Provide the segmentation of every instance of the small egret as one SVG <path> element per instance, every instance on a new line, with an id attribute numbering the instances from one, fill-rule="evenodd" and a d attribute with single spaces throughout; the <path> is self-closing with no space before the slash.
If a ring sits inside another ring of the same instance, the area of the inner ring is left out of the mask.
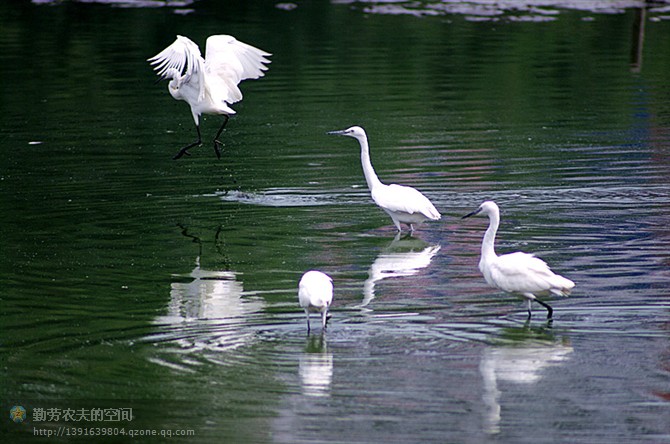
<path id="1" fill-rule="evenodd" d="M 441 215 L 427 197 L 414 188 L 395 184 L 385 185 L 380 181 L 373 168 L 370 158 L 368 141 L 364 129 L 358 126 L 354 126 L 347 129 L 338 131 L 332 131 L 327 134 L 353 137 L 358 140 L 361 150 L 361 161 L 364 173 L 373 201 L 391 217 L 398 231 L 402 232 L 401 223 L 409 225 L 410 231 L 414 232 L 414 225 L 427 220 L 439 220 Z"/>
<path id="2" fill-rule="evenodd" d="M 333 288 L 332 279 L 327 275 L 319 271 L 312 270 L 305 273 L 300 280 L 298 293 L 299 303 L 306 313 L 308 332 L 310 332 L 310 321 L 309 319 L 310 313 L 320 313 L 322 321 L 322 329 L 325 330 L 328 317 L 328 310 L 333 298 Z"/>
<path id="3" fill-rule="evenodd" d="M 575 285 L 572 281 L 552 272 L 545 262 L 531 254 L 517 252 L 498 256 L 494 249 L 495 238 L 500 219 L 499 209 L 496 203 L 491 201 L 486 201 L 481 204 L 478 209 L 464 216 L 463 219 L 479 214 L 489 216 L 490 223 L 483 238 L 479 268 L 489 285 L 507 292 L 521 294 L 527 301 L 528 317 L 531 317 L 531 302 L 535 300 L 547 309 L 547 319 L 552 319 L 553 309 L 549 304 L 537 299 L 537 295 L 546 295 L 550 293 L 558 295 L 567 296 Z"/>
<path id="4" fill-rule="evenodd" d="M 214 139 L 214 147 L 217 158 L 220 158 L 220 148 L 222 144 L 219 138 L 231 114 L 236 113 L 229 105 L 242 100 L 242 94 L 237 85 L 243 80 L 261 78 L 267 68 L 264 64 L 271 62 L 265 58 L 271 54 L 239 41 L 228 35 L 214 35 L 207 38 L 205 59 L 202 58 L 199 48 L 193 41 L 186 37 L 178 35 L 175 41 L 161 52 L 148 60 L 162 79 L 171 79 L 168 85 L 169 92 L 176 100 L 184 100 L 189 104 L 196 127 L 198 140 L 182 148 L 173 158 L 178 159 L 184 155 L 189 155 L 189 149 L 202 144 L 200 128 L 200 114 L 216 114 L 224 116 L 224 121 Z"/>

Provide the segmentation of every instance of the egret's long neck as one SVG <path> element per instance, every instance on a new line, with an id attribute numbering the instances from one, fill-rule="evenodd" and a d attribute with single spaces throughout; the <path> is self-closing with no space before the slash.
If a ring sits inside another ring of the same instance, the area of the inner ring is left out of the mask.
<path id="1" fill-rule="evenodd" d="M 368 142 L 366 136 L 358 139 L 360 144 L 361 150 L 361 162 L 366 180 L 367 183 L 370 190 L 381 185 L 382 184 L 375 172 L 371 163 L 369 151 L 369 147 Z"/>
<path id="2" fill-rule="evenodd" d="M 498 229 L 499 225 L 499 214 L 496 212 L 489 215 L 490 224 L 485 233 L 482 244 L 481 251 L 481 255 L 482 261 L 487 261 L 496 257 L 494 246 L 496 233 Z"/>

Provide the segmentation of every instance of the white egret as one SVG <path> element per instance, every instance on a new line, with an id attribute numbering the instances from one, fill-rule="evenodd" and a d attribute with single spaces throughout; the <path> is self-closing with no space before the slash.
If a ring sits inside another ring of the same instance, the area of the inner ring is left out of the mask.
<path id="1" fill-rule="evenodd" d="M 161 52 L 148 60 L 162 79 L 171 79 L 168 85 L 169 92 L 176 100 L 184 100 L 189 104 L 196 127 L 198 140 L 182 148 L 173 158 L 178 159 L 184 155 L 189 155 L 189 149 L 202 144 L 200 128 L 200 114 L 215 114 L 224 116 L 224 121 L 214 139 L 214 147 L 217 158 L 220 158 L 220 148 L 222 143 L 218 140 L 230 116 L 236 112 L 228 106 L 241 100 L 243 95 L 237 85 L 243 80 L 261 78 L 267 68 L 264 64 L 271 62 L 265 58 L 271 54 L 239 41 L 230 35 L 214 35 L 207 38 L 205 59 L 202 58 L 199 48 L 193 41 L 186 37 L 178 35 L 175 41 Z"/>
<path id="2" fill-rule="evenodd" d="M 527 301 L 528 316 L 531 317 L 531 303 L 534 299 L 548 310 L 547 319 L 551 319 L 553 314 L 552 306 L 536 298 L 540 295 L 546 295 L 551 293 L 556 295 L 567 296 L 575 285 L 572 281 L 552 272 L 545 262 L 531 254 L 517 252 L 498 256 L 494 249 L 495 238 L 500 219 L 499 209 L 496 203 L 491 201 L 486 201 L 481 204 L 478 209 L 464 216 L 463 219 L 479 214 L 488 216 L 490 223 L 482 241 L 481 256 L 479 267 L 487 283 L 491 286 L 507 292 L 521 294 Z"/>
<path id="3" fill-rule="evenodd" d="M 439 220 L 441 215 L 427 197 L 414 188 L 395 184 L 385 185 L 380 181 L 373 168 L 370 158 L 368 141 L 364 129 L 358 126 L 354 126 L 344 130 L 330 132 L 327 134 L 349 136 L 358 140 L 361 150 L 361 161 L 366 181 L 372 196 L 373 201 L 391 217 L 398 231 L 402 232 L 401 223 L 409 225 L 410 231 L 414 232 L 414 225 L 427 220 Z"/>
<path id="4" fill-rule="evenodd" d="M 300 280 L 298 293 L 299 303 L 304 310 L 306 314 L 308 333 L 310 332 L 310 321 L 309 319 L 310 313 L 321 313 L 322 329 L 325 330 L 328 317 L 328 310 L 331 304 L 333 297 L 333 288 L 332 279 L 324 273 L 319 271 L 312 270 L 305 273 Z"/>

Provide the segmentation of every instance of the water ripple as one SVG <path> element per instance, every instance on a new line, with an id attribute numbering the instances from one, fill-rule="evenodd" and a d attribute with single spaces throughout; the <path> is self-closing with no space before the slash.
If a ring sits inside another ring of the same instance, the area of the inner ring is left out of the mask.
<path id="1" fill-rule="evenodd" d="M 369 200 L 369 196 L 366 189 L 360 191 L 324 190 L 307 190 L 275 188 L 271 188 L 261 192 L 252 192 L 234 191 L 218 192 L 212 195 L 219 198 L 224 201 L 244 203 L 245 204 L 275 207 L 305 207 L 329 205 L 360 204 Z"/>

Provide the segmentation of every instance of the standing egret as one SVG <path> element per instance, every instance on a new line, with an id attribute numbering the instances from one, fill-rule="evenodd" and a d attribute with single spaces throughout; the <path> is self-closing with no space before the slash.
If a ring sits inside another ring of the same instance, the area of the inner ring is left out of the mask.
<path id="1" fill-rule="evenodd" d="M 567 296 L 575 285 L 572 281 L 552 272 L 545 262 L 531 254 L 517 252 L 498 256 L 494 249 L 495 238 L 500 219 L 499 209 L 496 203 L 492 201 L 484 201 L 478 209 L 464 216 L 463 219 L 479 214 L 488 216 L 490 223 L 483 238 L 479 268 L 489 285 L 507 292 L 521 294 L 527 301 L 528 317 L 531 317 L 531 302 L 534 300 L 547 309 L 547 319 L 552 319 L 553 309 L 549 304 L 537 299 L 537 295 L 546 295 L 550 293 L 563 296 Z"/>
<path id="2" fill-rule="evenodd" d="M 364 129 L 358 126 L 354 126 L 347 129 L 338 131 L 332 131 L 327 134 L 353 137 L 358 140 L 361 150 L 361 161 L 366 181 L 370 191 L 373 201 L 391 217 L 399 233 L 402 231 L 401 222 L 410 226 L 410 232 L 414 232 L 414 225 L 427 220 L 439 220 L 441 215 L 427 197 L 414 188 L 395 184 L 385 185 L 380 181 L 373 168 L 370 158 L 368 141 Z"/>
<path id="3" fill-rule="evenodd" d="M 198 140 L 182 148 L 173 158 L 178 159 L 185 154 L 190 156 L 189 149 L 202 144 L 200 129 L 200 114 L 218 114 L 224 116 L 224 121 L 214 139 L 214 147 L 217 158 L 220 158 L 220 148 L 222 144 L 219 138 L 231 114 L 236 113 L 229 105 L 242 100 L 242 94 L 237 85 L 243 80 L 261 78 L 267 68 L 263 63 L 271 63 L 265 58 L 271 54 L 239 41 L 228 35 L 214 35 L 207 38 L 205 59 L 202 58 L 199 48 L 193 41 L 186 37 L 178 35 L 175 41 L 161 52 L 148 60 L 162 79 L 171 79 L 168 85 L 169 92 L 176 100 L 184 100 L 189 104 L 196 127 Z"/>
<path id="4" fill-rule="evenodd" d="M 306 313 L 308 332 L 310 332 L 310 321 L 309 319 L 310 313 L 320 313 L 322 321 L 322 329 L 325 330 L 328 317 L 328 310 L 333 298 L 333 288 L 332 279 L 327 275 L 319 271 L 312 270 L 305 273 L 300 280 L 298 293 L 299 303 Z"/>

